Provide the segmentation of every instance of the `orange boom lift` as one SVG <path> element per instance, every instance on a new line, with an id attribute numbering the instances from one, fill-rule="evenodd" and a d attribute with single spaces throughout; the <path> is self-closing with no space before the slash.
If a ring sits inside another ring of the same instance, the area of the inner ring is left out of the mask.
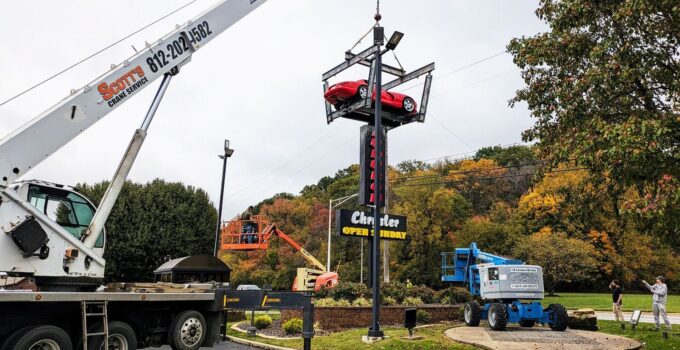
<path id="1" fill-rule="evenodd" d="M 289 236 L 277 228 L 275 224 L 268 222 L 255 215 L 249 220 L 233 220 L 229 221 L 223 227 L 221 233 L 221 250 L 245 251 L 264 250 L 268 249 L 271 238 L 274 236 L 281 238 L 292 247 L 294 251 L 300 253 L 303 257 L 313 268 L 298 268 L 296 277 L 293 283 L 292 290 L 297 291 L 319 291 L 322 287 L 331 288 L 338 284 L 339 280 L 337 272 L 327 271 L 326 267 L 294 240 Z"/>

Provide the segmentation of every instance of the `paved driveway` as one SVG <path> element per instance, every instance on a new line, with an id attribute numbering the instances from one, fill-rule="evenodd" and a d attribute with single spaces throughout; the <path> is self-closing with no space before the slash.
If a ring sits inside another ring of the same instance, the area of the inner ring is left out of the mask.
<path id="1" fill-rule="evenodd" d="M 615 320 L 613 312 L 601 311 L 596 311 L 595 314 L 599 320 L 608 320 L 612 321 Z M 652 312 L 642 312 L 640 319 L 640 323 L 654 323 L 654 320 Z M 671 313 L 673 314 L 668 314 L 668 318 L 671 324 L 680 324 L 680 314 L 676 313 Z M 631 317 L 631 312 L 623 312 L 624 319 L 628 322 Z M 663 323 L 663 319 L 660 318 L 660 323 Z"/>

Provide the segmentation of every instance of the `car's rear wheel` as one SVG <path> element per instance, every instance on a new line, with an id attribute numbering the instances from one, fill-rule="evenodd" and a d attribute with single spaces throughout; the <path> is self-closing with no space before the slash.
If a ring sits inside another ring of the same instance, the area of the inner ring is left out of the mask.
<path id="1" fill-rule="evenodd" d="M 408 97 L 405 97 L 402 103 L 402 106 L 405 112 L 410 113 L 412 113 L 415 109 L 415 102 L 412 98 Z"/>
<path id="2" fill-rule="evenodd" d="M 366 85 L 360 85 L 357 91 L 357 96 L 362 99 L 364 99 L 367 97 L 368 93 L 368 86 Z"/>

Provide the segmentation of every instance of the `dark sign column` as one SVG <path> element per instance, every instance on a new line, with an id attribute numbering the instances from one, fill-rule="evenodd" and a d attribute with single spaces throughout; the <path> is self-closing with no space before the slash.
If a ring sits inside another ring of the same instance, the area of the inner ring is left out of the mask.
<path id="1" fill-rule="evenodd" d="M 368 337 L 384 337 L 384 333 L 380 329 L 379 320 L 380 298 L 379 263 L 380 222 L 379 218 L 383 200 L 380 195 L 381 190 L 384 186 L 385 163 L 379 160 L 385 158 L 381 156 L 385 153 L 382 126 L 382 100 L 382 64 L 381 55 L 379 52 L 375 57 L 375 86 L 374 90 L 376 95 L 375 102 L 375 112 L 374 129 L 376 143 L 375 147 L 376 155 L 376 176 L 374 176 L 374 186 L 373 190 L 374 200 L 374 233 L 372 242 L 371 267 L 370 271 L 373 289 L 372 324 L 368 332 Z M 384 28 L 377 25 L 374 29 L 374 43 L 379 49 L 384 43 Z M 371 94 L 370 88 L 369 86 L 369 94 Z"/>

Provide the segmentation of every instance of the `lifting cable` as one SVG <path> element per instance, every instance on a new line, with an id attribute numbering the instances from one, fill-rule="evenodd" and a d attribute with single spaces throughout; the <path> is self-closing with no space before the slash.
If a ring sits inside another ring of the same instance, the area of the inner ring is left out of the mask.
<path id="1" fill-rule="evenodd" d="M 27 93 L 49 81 L 70 70 L 90 59 L 107 50 L 125 40 L 157 23 L 194 3 L 199 0 L 192 0 L 186 4 L 161 17 L 131 33 L 109 45 L 86 57 L 80 60 L 74 64 L 43 80 L 25 90 L 22 91 L 16 95 L 4 101 L 0 102 L 0 107 Z"/>

